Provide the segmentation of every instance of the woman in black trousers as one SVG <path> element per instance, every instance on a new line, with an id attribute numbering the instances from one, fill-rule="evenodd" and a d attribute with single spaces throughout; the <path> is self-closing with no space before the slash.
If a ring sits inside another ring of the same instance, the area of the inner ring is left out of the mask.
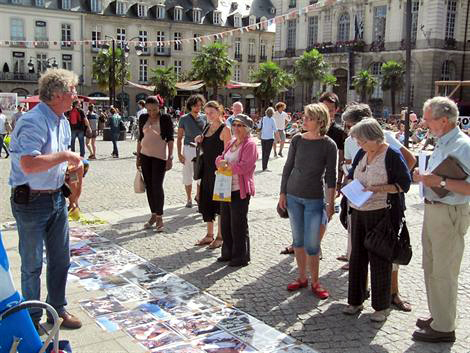
<path id="1" fill-rule="evenodd" d="M 163 182 L 166 171 L 172 168 L 173 150 L 173 124 L 169 115 L 161 113 L 160 109 L 163 105 L 163 99 L 159 96 L 155 97 L 147 97 L 146 102 L 147 114 L 142 114 L 139 118 L 139 136 L 137 146 L 137 160 L 136 165 L 138 169 L 141 168 L 146 188 L 147 199 L 151 210 L 152 215 L 148 222 L 144 224 L 144 228 L 151 228 L 155 223 L 155 231 L 162 232 L 164 228 L 162 217 L 163 215 L 164 197 Z"/>

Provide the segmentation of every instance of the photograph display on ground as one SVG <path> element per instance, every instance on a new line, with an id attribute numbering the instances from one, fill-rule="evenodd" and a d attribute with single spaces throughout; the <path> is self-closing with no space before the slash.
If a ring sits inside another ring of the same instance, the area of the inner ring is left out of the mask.
<path id="1" fill-rule="evenodd" d="M 128 329 L 125 330 L 129 335 L 138 341 L 141 345 L 147 349 L 152 350 L 161 347 L 183 341 L 183 338 L 175 332 L 168 327 L 161 323 L 149 323 Z"/>
<path id="2" fill-rule="evenodd" d="M 137 310 L 132 310 L 126 311 L 101 316 L 96 319 L 99 326 L 105 330 L 109 332 L 114 332 L 123 329 L 131 328 L 145 324 L 156 322 L 157 319 L 153 316 L 147 313 Z"/>

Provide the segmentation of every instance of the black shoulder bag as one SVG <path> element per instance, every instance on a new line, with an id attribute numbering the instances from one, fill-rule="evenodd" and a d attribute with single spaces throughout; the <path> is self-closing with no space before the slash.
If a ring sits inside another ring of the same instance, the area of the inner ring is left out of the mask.
<path id="1" fill-rule="evenodd" d="M 202 142 L 197 144 L 196 149 L 196 157 L 191 161 L 194 163 L 193 167 L 193 178 L 194 180 L 198 180 L 202 178 L 204 166 L 203 158 L 201 148 L 202 150 Z M 204 128 L 202 132 L 203 139 L 208 130 L 211 124 L 207 124 Z"/>

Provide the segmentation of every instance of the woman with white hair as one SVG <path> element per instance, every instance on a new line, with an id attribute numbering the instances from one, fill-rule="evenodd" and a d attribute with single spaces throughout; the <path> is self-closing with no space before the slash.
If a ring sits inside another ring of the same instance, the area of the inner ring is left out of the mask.
<path id="1" fill-rule="evenodd" d="M 391 304 L 391 288 L 392 262 L 385 259 L 367 250 L 364 245 L 364 241 L 367 234 L 375 229 L 378 223 L 390 212 L 391 222 L 397 234 L 399 229 L 404 207 L 404 193 L 409 190 L 411 182 L 410 174 L 405 161 L 399 150 L 391 147 L 385 141 L 384 133 L 379 123 L 374 118 L 365 118 L 351 128 L 350 134 L 357 142 L 361 149 L 356 155 L 348 178 L 358 180 L 366 190 L 373 192 L 372 196 L 360 207 L 351 203 L 351 252 L 349 262 L 349 275 L 348 306 L 342 311 L 346 314 L 351 315 L 360 312 L 367 297 L 367 288 L 368 266 L 370 262 L 371 274 L 372 306 L 375 310 L 371 317 L 371 321 L 380 322 L 385 321 L 389 313 L 389 308 Z"/>
<path id="2" fill-rule="evenodd" d="M 265 112 L 265 116 L 261 120 L 261 121 L 258 125 L 261 131 L 262 160 L 262 170 L 266 171 L 267 169 L 270 153 L 271 152 L 275 137 L 279 140 L 279 133 L 277 128 L 276 123 L 273 117 L 274 113 L 274 108 L 268 107 Z"/>

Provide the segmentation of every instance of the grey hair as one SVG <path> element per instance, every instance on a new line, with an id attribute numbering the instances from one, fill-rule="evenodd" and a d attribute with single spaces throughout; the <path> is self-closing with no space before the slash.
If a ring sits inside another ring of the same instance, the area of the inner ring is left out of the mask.
<path id="1" fill-rule="evenodd" d="M 457 104 L 449 98 L 441 96 L 436 96 L 425 101 L 423 108 L 423 112 L 429 109 L 431 110 L 431 115 L 433 119 L 444 117 L 448 118 L 449 122 L 455 125 L 457 122 L 459 116 L 459 112 Z"/>
<path id="2" fill-rule="evenodd" d="M 265 113 L 268 117 L 272 117 L 273 116 L 275 111 L 274 112 L 274 108 L 270 107 L 268 107 L 265 112 Z"/>
<path id="3" fill-rule="evenodd" d="M 346 108 L 342 115 L 342 120 L 345 122 L 355 124 L 359 122 L 364 118 L 372 118 L 373 116 L 372 112 L 369 106 L 369 105 L 362 103 L 350 103 Z"/>
<path id="4" fill-rule="evenodd" d="M 48 69 L 43 73 L 39 79 L 38 83 L 39 89 L 39 97 L 41 101 L 48 102 L 53 99 L 53 94 L 60 92 L 60 93 L 69 92 L 71 86 L 76 86 L 78 83 L 78 76 L 73 72 L 68 70 L 62 69 Z"/>
<path id="5" fill-rule="evenodd" d="M 380 143 L 384 142 L 385 138 L 384 133 L 380 125 L 375 118 L 365 118 L 351 128 L 350 133 L 351 136 L 356 139 L 370 141 L 375 141 Z"/>

